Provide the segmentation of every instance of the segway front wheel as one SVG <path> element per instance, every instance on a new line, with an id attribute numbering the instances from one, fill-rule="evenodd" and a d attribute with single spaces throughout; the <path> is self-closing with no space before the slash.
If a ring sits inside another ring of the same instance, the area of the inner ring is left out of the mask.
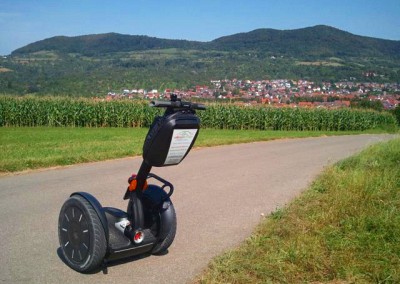
<path id="1" fill-rule="evenodd" d="M 72 196 L 62 206 L 59 217 L 58 226 L 58 230 L 60 246 L 62 253 L 67 264 L 73 269 L 79 272 L 89 272 L 99 267 L 103 260 L 106 253 L 107 244 L 104 230 L 96 212 L 90 203 L 84 198 L 80 196 Z"/>

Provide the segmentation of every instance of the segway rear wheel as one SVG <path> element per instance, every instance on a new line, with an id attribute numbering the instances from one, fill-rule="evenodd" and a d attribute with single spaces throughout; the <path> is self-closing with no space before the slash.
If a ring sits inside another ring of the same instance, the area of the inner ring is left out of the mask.
<path id="1" fill-rule="evenodd" d="M 169 216 L 170 221 L 168 223 L 169 226 L 163 226 L 161 234 L 159 237 L 159 240 L 152 250 L 152 254 L 156 255 L 160 255 L 166 252 L 167 250 L 173 242 L 176 234 L 177 227 L 177 223 L 175 210 L 173 204 L 169 200 L 168 205 L 167 213 L 166 211 L 162 212 L 160 218 L 161 225 L 162 227 L 163 218 L 162 214 L 170 214 L 170 218 Z"/>
<path id="2" fill-rule="evenodd" d="M 65 262 L 73 269 L 79 272 L 89 272 L 99 267 L 102 263 L 106 253 L 107 246 L 105 233 L 99 218 L 93 206 L 84 198 L 80 196 L 71 196 L 64 204 L 61 209 L 59 217 L 58 230 L 60 246 Z"/>

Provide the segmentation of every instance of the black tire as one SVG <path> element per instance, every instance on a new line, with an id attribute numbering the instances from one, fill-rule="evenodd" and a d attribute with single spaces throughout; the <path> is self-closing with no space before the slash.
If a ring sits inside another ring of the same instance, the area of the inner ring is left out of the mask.
<path id="1" fill-rule="evenodd" d="M 69 198 L 63 205 L 60 212 L 58 224 L 58 230 L 60 246 L 65 262 L 73 269 L 79 272 L 89 272 L 99 267 L 102 263 L 106 253 L 107 245 L 104 229 L 96 212 L 92 205 L 83 197 L 76 195 Z"/>
<path id="2" fill-rule="evenodd" d="M 157 255 L 164 254 L 173 242 L 176 234 L 177 224 L 176 213 L 173 205 L 172 202 L 168 202 L 170 207 L 166 210 L 170 210 L 169 214 L 173 215 L 172 216 L 172 221 L 168 231 L 163 234 L 165 236 L 160 236 L 158 243 L 154 246 L 152 250 L 152 254 Z M 163 212 L 159 213 L 163 215 Z M 159 218 L 162 219 L 161 215 Z"/>

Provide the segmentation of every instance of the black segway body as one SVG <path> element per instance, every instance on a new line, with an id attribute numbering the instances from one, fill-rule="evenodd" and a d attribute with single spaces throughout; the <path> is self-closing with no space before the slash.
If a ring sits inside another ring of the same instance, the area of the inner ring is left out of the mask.
<path id="1" fill-rule="evenodd" d="M 177 226 L 175 210 L 170 198 L 174 190 L 173 185 L 160 177 L 150 172 L 153 166 L 158 167 L 177 165 L 185 158 L 196 140 L 199 130 L 200 122 L 193 109 L 204 109 L 205 106 L 182 102 L 173 97 L 170 102 L 152 102 L 152 106 L 167 108 L 163 116 L 155 118 L 146 137 L 143 149 L 143 161 L 137 175 L 133 175 L 129 180 L 129 186 L 123 199 L 129 199 L 127 212 L 112 207 L 103 207 L 97 199 L 89 193 L 81 192 L 73 193 L 61 208 L 58 226 L 59 239 L 61 251 L 66 263 L 75 270 L 81 272 L 86 272 L 94 270 L 107 260 L 112 260 L 145 253 L 160 254 L 166 251 L 173 242 Z M 161 185 L 147 185 L 147 179 L 155 178 Z"/>
<path id="2" fill-rule="evenodd" d="M 172 243 L 176 232 L 176 216 L 174 207 L 168 195 L 160 186 L 150 185 L 143 193 L 144 223 L 144 229 L 134 232 L 130 229 L 129 211 L 134 205 L 130 201 L 128 207 L 128 213 L 116 208 L 108 207 L 102 207 L 98 200 L 90 194 L 85 192 L 77 192 L 72 194 L 61 209 L 59 220 L 59 237 L 62 254 L 67 264 L 75 270 L 82 272 L 90 271 L 98 267 L 106 260 L 113 260 L 146 253 L 159 254 L 167 250 Z"/>

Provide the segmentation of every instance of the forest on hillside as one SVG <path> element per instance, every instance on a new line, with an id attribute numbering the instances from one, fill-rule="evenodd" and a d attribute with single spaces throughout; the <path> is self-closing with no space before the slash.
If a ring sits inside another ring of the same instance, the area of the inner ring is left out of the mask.
<path id="1" fill-rule="evenodd" d="M 264 29 L 219 38 L 209 42 L 161 39 L 142 36 L 119 35 L 115 33 L 74 37 L 55 37 L 36 42 L 16 50 L 9 56 L 5 56 L 0 59 L 0 93 L 13 94 L 25 94 L 29 93 L 80 96 L 103 96 L 109 92 L 135 88 L 158 89 L 173 88 L 186 89 L 199 84 L 207 85 L 212 80 L 235 78 L 255 80 L 268 79 L 304 79 L 318 82 L 348 80 L 386 82 L 400 82 L 400 42 L 357 36 L 328 26 L 317 26 L 309 28 L 287 31 Z M 375 74 L 368 77 L 364 74 Z"/>

